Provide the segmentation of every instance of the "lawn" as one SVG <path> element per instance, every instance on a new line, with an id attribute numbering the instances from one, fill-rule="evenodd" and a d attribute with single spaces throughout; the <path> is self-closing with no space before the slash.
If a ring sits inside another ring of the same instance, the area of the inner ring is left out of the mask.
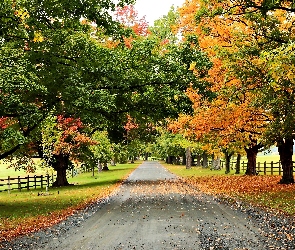
<path id="1" fill-rule="evenodd" d="M 37 230 L 57 223 L 73 213 L 76 210 L 84 208 L 88 204 L 105 197 L 115 190 L 126 177 L 136 168 L 142 163 L 140 161 L 133 164 L 119 164 L 116 166 L 110 166 L 110 171 L 104 171 L 100 173 L 96 172 L 92 177 L 92 172 L 80 174 L 73 178 L 68 179 L 72 186 L 56 188 L 50 188 L 48 192 L 44 190 L 39 189 L 28 191 L 24 190 L 20 192 L 15 190 L 9 194 L 5 192 L 0 193 L 0 241 L 4 239 L 8 239 L 17 235 L 23 234 Z"/>
<path id="2" fill-rule="evenodd" d="M 9 167 L 9 163 L 5 162 L 2 159 L 0 162 L 0 180 L 1 178 L 6 179 L 8 176 L 13 177 L 19 177 L 17 176 L 23 177 L 28 175 L 41 175 L 41 174 L 45 175 L 49 170 L 50 174 L 52 171 L 52 169 L 48 169 L 37 167 L 36 171 L 32 173 L 29 173 L 24 170 L 25 169 L 16 170 L 15 168 L 11 167 Z M 35 162 L 38 162 L 38 159 L 34 159 Z"/>

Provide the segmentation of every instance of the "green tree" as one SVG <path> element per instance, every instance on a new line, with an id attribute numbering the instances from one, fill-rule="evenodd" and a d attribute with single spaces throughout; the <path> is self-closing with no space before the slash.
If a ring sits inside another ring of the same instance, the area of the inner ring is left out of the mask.
<path id="1" fill-rule="evenodd" d="M 114 152 L 113 149 L 114 145 L 111 142 L 108 137 L 108 133 L 105 131 L 97 131 L 93 134 L 92 139 L 97 142 L 96 143 L 95 145 L 90 146 L 90 149 L 93 154 L 93 159 L 99 166 L 99 164 L 103 164 L 104 166 L 103 170 L 108 170 L 107 163 L 108 163 L 112 160 L 114 156 Z"/>
<path id="2" fill-rule="evenodd" d="M 123 125 L 126 120 L 126 113 L 136 118 L 141 125 L 154 123 L 167 117 L 176 116 L 180 109 L 190 109 L 190 102 L 183 92 L 189 84 L 193 83 L 204 90 L 203 84 L 197 81 L 188 69 L 191 60 L 199 62 L 200 68 L 206 68 L 209 63 L 204 54 L 199 52 L 197 46 L 192 46 L 193 40 L 171 45 L 163 44 L 153 35 L 139 35 L 130 29 L 112 20 L 110 10 L 115 10 L 115 4 L 111 1 L 104 2 L 86 1 L 74 1 L 70 4 L 63 0 L 58 2 L 30 1 L 14 1 L 6 0 L 0 8 L 1 27 L 0 52 L 0 85 L 1 89 L 0 104 L 0 116 L 11 120 L 9 126 L 5 127 L 1 136 L 0 158 L 28 154 L 28 145 L 32 145 L 31 152 L 43 154 L 41 144 L 42 121 L 51 116 L 78 119 L 89 128 L 84 131 L 99 130 L 108 130 L 110 139 L 124 140 L 124 130 Z M 61 155 L 54 160 L 62 162 L 62 170 L 67 168 L 67 162 Z M 130 1 L 119 1 L 120 6 Z M 64 176 L 61 180 L 68 184 Z"/>

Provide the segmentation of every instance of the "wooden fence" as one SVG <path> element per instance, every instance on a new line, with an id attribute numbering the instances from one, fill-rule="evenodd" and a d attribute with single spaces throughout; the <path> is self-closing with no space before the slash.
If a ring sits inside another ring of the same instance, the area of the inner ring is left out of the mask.
<path id="1" fill-rule="evenodd" d="M 53 182 L 56 175 L 47 175 L 43 176 L 45 175 L 35 176 L 37 175 L 31 176 L 29 175 L 24 177 L 20 177 L 20 176 L 16 177 L 12 177 L 8 176 L 8 178 L 4 179 L 0 179 L 0 192 L 6 191 L 9 193 L 13 190 L 17 190 L 22 191 L 20 190 L 25 189 L 30 190 L 31 188 L 35 189 L 38 187 L 45 188 L 50 186 Z"/>
<path id="2" fill-rule="evenodd" d="M 282 175 L 283 170 L 282 169 L 280 160 L 279 162 L 275 162 L 271 161 L 270 163 L 264 162 L 257 162 L 256 165 L 256 170 L 258 174 L 269 175 L 273 175 L 275 174 Z M 240 164 L 241 172 L 245 172 L 247 168 L 247 162 L 242 161 Z M 232 170 L 236 168 L 235 167 L 236 162 L 230 162 L 230 166 Z M 225 167 L 225 162 L 223 161 L 221 161 L 221 166 L 222 168 Z M 295 162 L 293 162 L 293 172 L 295 172 Z"/>

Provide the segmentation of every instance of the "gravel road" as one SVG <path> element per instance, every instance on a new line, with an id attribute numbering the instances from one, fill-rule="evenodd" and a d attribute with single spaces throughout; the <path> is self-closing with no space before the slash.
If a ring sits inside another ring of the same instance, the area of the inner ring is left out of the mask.
<path id="1" fill-rule="evenodd" d="M 158 163 L 159 162 L 145 162 L 135 170 L 118 190 L 106 200 L 98 202 L 87 209 L 72 216 L 65 221 L 53 227 L 43 231 L 5 243 L 4 249 L 71 249 L 149 249 L 202 249 L 206 250 L 217 249 L 293 249 L 291 241 L 287 242 L 282 238 L 270 237 L 271 227 L 267 226 L 267 215 L 260 213 L 249 212 L 238 209 L 233 209 L 229 206 L 218 201 L 181 182 L 178 178 L 170 173 Z M 272 224 L 277 227 L 287 222 L 277 218 Z M 266 218 L 261 219 L 264 215 Z"/>

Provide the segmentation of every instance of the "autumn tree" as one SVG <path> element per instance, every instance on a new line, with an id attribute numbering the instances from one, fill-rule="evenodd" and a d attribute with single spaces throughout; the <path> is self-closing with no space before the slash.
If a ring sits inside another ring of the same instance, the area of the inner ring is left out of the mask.
<path id="1" fill-rule="evenodd" d="M 225 1 L 187 1 L 184 8 L 180 11 L 182 16 L 183 30 L 199 34 L 200 47 L 207 51 L 214 63 L 215 72 L 222 70 L 226 74 L 216 74 L 214 79 L 210 73 L 211 79 L 221 80 L 219 86 L 215 83 L 215 90 L 221 90 L 229 89 L 228 94 L 240 95 L 239 100 L 248 96 L 252 97 L 248 100 L 249 107 L 258 109 L 256 114 L 267 123 L 261 125 L 264 129 L 261 134 L 265 144 L 276 144 L 279 148 L 283 169 L 282 183 L 293 183 L 292 165 L 293 125 L 293 107 L 291 99 L 293 76 L 292 46 L 294 39 L 294 7 L 290 1 L 249 1 L 245 0 Z M 258 152 L 257 147 L 261 144 L 257 140 L 257 132 L 251 135 L 253 150 L 246 150 L 248 155 Z"/>
<path id="2" fill-rule="evenodd" d="M 42 159 L 45 165 L 52 167 L 56 171 L 57 175 L 56 181 L 53 184 L 53 186 L 64 186 L 69 184 L 66 178 L 66 171 L 73 162 L 78 161 L 86 148 L 99 142 L 93 140 L 82 132 L 83 124 L 80 119 L 77 119 L 70 117 L 67 118 L 61 115 L 56 117 L 50 116 L 43 122 L 42 139 L 43 155 Z"/>

